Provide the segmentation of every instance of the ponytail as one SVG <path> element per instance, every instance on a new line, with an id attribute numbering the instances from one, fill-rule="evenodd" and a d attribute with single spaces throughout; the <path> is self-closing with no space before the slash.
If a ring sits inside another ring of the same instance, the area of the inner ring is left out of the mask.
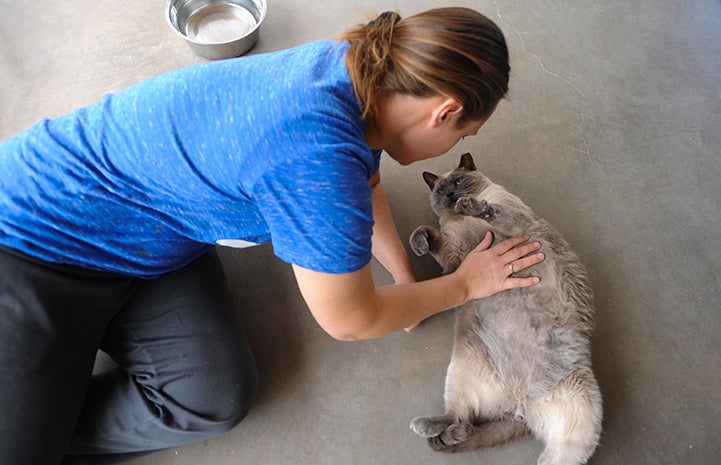
<path id="1" fill-rule="evenodd" d="M 346 66 L 365 119 L 372 119 L 384 98 L 393 93 L 423 97 L 442 95 L 456 98 L 463 106 L 463 114 L 459 121 L 461 126 L 473 120 L 487 119 L 507 92 L 510 68 L 506 43 L 502 33 L 495 23 L 476 11 L 466 8 L 437 8 L 402 19 L 397 12 L 385 12 L 369 23 L 356 26 L 341 35 L 341 40 L 350 43 L 346 58 Z"/>
<path id="2" fill-rule="evenodd" d="M 384 12 L 375 19 L 364 25 L 359 25 L 347 31 L 340 38 L 350 43 L 350 47 L 346 57 L 346 65 L 358 100 L 361 106 L 363 118 L 373 117 L 375 108 L 382 97 L 386 76 L 393 72 L 392 68 L 391 51 L 395 26 L 402 19 L 397 12 Z"/>

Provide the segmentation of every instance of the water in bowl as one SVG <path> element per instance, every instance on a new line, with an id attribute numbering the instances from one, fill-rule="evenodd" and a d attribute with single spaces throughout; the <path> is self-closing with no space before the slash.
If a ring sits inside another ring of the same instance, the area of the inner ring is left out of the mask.
<path id="1" fill-rule="evenodd" d="M 257 26 L 257 20 L 251 12 L 239 5 L 228 3 L 217 3 L 200 9 L 188 18 L 186 29 L 186 36 L 195 41 L 208 44 L 229 42 L 239 38 L 252 31 Z"/>

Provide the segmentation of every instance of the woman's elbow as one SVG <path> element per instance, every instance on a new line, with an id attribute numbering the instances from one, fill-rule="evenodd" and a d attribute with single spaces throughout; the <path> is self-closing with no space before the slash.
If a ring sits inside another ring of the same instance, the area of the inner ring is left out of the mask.
<path id="1" fill-rule="evenodd" d="M 364 340 L 376 337 L 373 323 L 364 317 L 361 322 L 356 318 L 352 318 L 341 322 L 337 322 L 334 324 L 330 324 L 319 321 L 321 328 L 330 336 L 338 341 L 349 342 Z"/>
<path id="2" fill-rule="evenodd" d="M 362 340 L 367 339 L 357 334 L 351 333 L 333 333 L 327 332 L 332 338 L 338 341 L 345 342 L 353 342 Z"/>

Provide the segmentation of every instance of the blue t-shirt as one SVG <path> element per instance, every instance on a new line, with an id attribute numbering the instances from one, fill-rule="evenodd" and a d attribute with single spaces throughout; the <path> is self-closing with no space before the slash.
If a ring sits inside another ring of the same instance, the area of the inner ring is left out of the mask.
<path id="1" fill-rule="evenodd" d="M 379 167 L 380 151 L 371 151 L 365 141 L 365 127 L 344 63 L 347 43 L 319 42 L 277 52 L 193 66 L 157 76 L 114 95 L 105 96 L 99 103 L 53 120 L 44 120 L 0 145 L 0 244 L 52 262 L 151 278 L 183 266 L 216 244 L 272 242 L 275 254 L 285 261 L 318 271 L 338 273 L 360 270 L 370 259 L 373 219 L 368 179 Z"/>

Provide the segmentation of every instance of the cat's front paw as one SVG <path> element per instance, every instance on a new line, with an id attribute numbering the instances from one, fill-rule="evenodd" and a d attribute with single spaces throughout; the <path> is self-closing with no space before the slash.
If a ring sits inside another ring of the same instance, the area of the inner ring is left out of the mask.
<path id="1" fill-rule="evenodd" d="M 414 230 L 410 237 L 410 244 L 412 249 L 416 255 L 421 256 L 428 254 L 432 248 L 432 242 L 434 237 L 433 230 L 430 226 L 420 226 Z"/>
<path id="2" fill-rule="evenodd" d="M 457 200 L 455 208 L 456 213 L 461 215 L 478 217 L 488 221 L 492 220 L 495 215 L 495 211 L 491 205 L 484 199 L 479 201 L 479 200 L 473 197 L 463 197 Z"/>

